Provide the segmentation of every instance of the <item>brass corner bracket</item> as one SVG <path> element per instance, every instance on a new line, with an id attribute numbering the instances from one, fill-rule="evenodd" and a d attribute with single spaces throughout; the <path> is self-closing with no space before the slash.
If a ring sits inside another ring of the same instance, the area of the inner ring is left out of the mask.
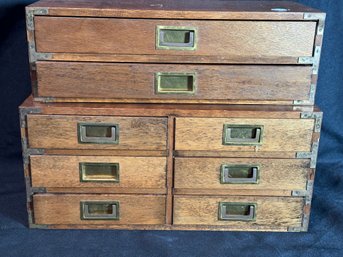
<path id="1" fill-rule="evenodd" d="M 306 100 L 294 100 L 293 103 L 295 105 L 313 105 L 315 100 L 316 86 L 316 84 L 311 84 L 310 87 L 309 94 L 309 98 Z"/>
<path id="2" fill-rule="evenodd" d="M 48 15 L 49 13 L 49 9 L 47 8 L 35 8 L 30 7 L 26 8 L 26 23 L 28 39 L 29 55 L 29 59 L 31 64 L 38 60 L 47 60 L 52 58 L 52 54 L 50 53 L 37 53 L 36 50 L 35 37 L 34 35 L 35 31 L 34 16 L 39 15 Z"/>
<path id="3" fill-rule="evenodd" d="M 41 113 L 41 109 L 36 107 L 33 107 L 29 108 L 24 108 L 20 109 L 20 122 L 21 128 L 25 128 L 27 127 L 27 123 L 26 118 L 28 114 L 36 114 Z"/>

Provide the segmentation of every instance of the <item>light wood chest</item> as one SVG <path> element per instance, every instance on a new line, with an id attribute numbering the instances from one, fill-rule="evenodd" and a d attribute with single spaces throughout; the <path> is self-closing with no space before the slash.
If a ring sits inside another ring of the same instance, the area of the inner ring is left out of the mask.
<path id="1" fill-rule="evenodd" d="M 57 103 L 51 104 L 35 103 L 29 98 L 21 107 L 22 127 L 25 166 L 32 226 L 43 226 L 49 228 L 104 228 L 247 230 L 302 231 L 307 229 L 322 113 L 312 107 L 261 106 L 197 105 L 96 104 L 88 105 Z M 116 202 L 116 219 L 112 217 L 113 209 L 108 206 Z M 88 137 L 84 138 L 79 125 L 85 126 Z M 116 133 L 102 133 L 115 127 Z M 85 210 L 84 203 L 95 212 Z M 94 125 L 104 129 L 93 130 Z"/>
<path id="2" fill-rule="evenodd" d="M 87 2 L 83 0 L 71 1 L 40 1 L 27 8 L 27 26 L 34 98 L 38 101 L 53 102 L 57 101 L 70 102 L 108 102 L 185 103 L 265 104 L 304 105 L 313 104 L 317 80 L 317 74 L 323 34 L 325 14 L 313 9 L 289 2 L 257 1 L 177 1 L 165 0 L 156 2 L 151 0 L 107 1 Z"/>
<path id="3" fill-rule="evenodd" d="M 24 165 L 30 226 L 40 228 L 92 228 L 186 230 L 306 231 L 308 227 L 322 115 L 314 103 L 325 16 L 322 12 L 292 2 L 255 1 L 139 1 L 47 1 L 43 0 L 27 7 L 27 27 L 33 94 L 21 105 L 20 110 Z"/>

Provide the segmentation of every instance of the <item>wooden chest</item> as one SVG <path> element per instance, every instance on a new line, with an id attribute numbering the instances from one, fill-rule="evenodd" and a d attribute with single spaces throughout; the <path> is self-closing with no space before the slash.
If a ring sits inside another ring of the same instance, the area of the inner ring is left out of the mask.
<path id="1" fill-rule="evenodd" d="M 322 12 L 292 2 L 254 1 L 140 0 L 121 1 L 115 0 L 92 1 L 78 0 L 43 1 L 27 7 L 27 26 L 33 95 L 24 102 L 20 108 L 24 166 L 27 185 L 27 201 L 30 226 L 38 228 L 91 228 L 193 230 L 306 231 L 308 226 L 322 115 L 314 103 L 325 16 Z"/>
<path id="2" fill-rule="evenodd" d="M 62 228 L 106 228 L 238 230 L 302 231 L 307 230 L 322 113 L 312 107 L 258 106 L 196 105 L 92 104 L 83 105 L 59 103 L 51 104 L 33 103 L 31 97 L 21 107 L 21 121 L 30 219 L 31 227 Z"/>
<path id="3" fill-rule="evenodd" d="M 263 1 L 200 1 L 196 0 L 180 1 L 165 0 L 159 1 L 146 0 L 114 1 L 95 1 L 74 0 L 70 1 L 40 1 L 27 8 L 27 26 L 34 98 L 38 101 L 91 102 L 196 103 L 265 104 L 304 105 L 313 104 L 317 80 L 317 75 L 322 39 L 325 14 L 318 11 L 295 3 Z"/>

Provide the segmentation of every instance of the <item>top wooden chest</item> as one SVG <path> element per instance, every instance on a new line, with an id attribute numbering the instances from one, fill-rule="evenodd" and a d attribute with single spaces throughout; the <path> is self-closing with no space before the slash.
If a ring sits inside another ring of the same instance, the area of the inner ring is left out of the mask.
<path id="1" fill-rule="evenodd" d="M 267 1 L 205 1 L 137 0 L 123 1 L 113 0 L 92 2 L 83 0 L 61 1 L 43 1 L 31 5 L 27 9 L 27 25 L 34 96 L 36 100 L 50 101 L 117 102 L 157 102 L 291 104 L 313 104 L 325 15 L 318 11 L 295 3 Z"/>

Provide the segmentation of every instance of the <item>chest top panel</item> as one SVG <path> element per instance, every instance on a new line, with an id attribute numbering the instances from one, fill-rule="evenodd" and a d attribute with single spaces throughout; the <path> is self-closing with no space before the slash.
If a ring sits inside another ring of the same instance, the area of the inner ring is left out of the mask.
<path id="1" fill-rule="evenodd" d="M 75 16 L 119 17 L 136 18 L 162 18 L 185 19 L 231 19 L 235 20 L 240 19 L 260 19 L 262 20 L 283 19 L 293 20 L 302 19 L 304 13 L 318 13 L 319 11 L 294 2 L 280 1 L 235 1 L 213 0 L 197 1 L 199 0 L 130 0 L 126 1 L 116 0 L 101 0 L 97 1 L 81 0 L 42 0 L 33 4 L 28 8 L 48 8 L 50 15 L 62 16 L 66 15 Z"/>

